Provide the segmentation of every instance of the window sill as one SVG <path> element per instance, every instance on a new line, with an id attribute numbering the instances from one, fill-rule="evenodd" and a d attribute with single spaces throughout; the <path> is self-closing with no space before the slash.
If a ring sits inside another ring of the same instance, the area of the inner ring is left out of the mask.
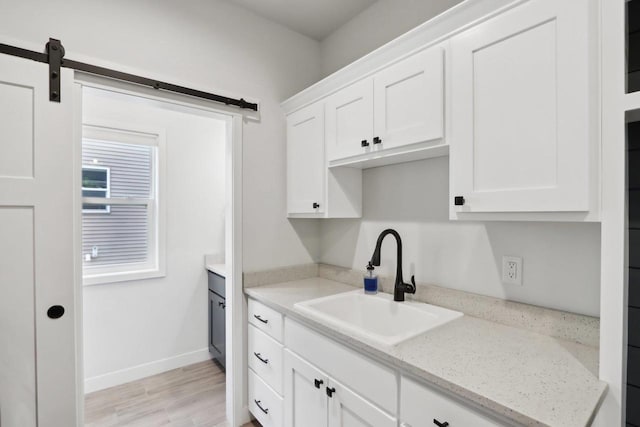
<path id="1" fill-rule="evenodd" d="M 88 286 L 114 283 L 149 279 L 165 277 L 167 273 L 162 269 L 152 269 L 148 270 L 144 270 L 120 272 L 116 272 L 93 274 L 88 274 L 83 276 L 83 286 Z"/>

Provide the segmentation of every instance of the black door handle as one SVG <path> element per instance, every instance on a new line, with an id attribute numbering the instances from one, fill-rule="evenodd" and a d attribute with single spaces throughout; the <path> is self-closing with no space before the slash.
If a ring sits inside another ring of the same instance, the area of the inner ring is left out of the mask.
<path id="1" fill-rule="evenodd" d="M 320 387 L 323 383 L 323 380 L 314 379 L 314 384 L 317 389 L 320 389 Z"/>
<path id="2" fill-rule="evenodd" d="M 268 408 L 264 408 L 261 406 L 261 402 L 260 400 L 256 400 L 254 399 L 255 404 L 256 404 L 261 411 L 266 414 L 268 414 L 269 410 Z"/>
<path id="3" fill-rule="evenodd" d="M 218 302 L 218 306 L 223 308 L 224 310 L 226 306 L 226 304 L 224 302 Z"/>
<path id="4" fill-rule="evenodd" d="M 333 393 L 335 393 L 335 388 L 332 388 L 326 387 L 326 393 L 328 397 L 332 398 Z"/>
<path id="5" fill-rule="evenodd" d="M 319 203 L 315 202 L 313 204 L 313 208 L 316 209 L 320 207 Z"/>
<path id="6" fill-rule="evenodd" d="M 439 427 L 448 427 L 449 425 L 449 423 L 445 421 L 445 422 L 442 423 L 437 420 L 438 419 L 433 419 L 433 423 Z"/>
<path id="7" fill-rule="evenodd" d="M 258 353 L 254 352 L 255 357 L 259 359 L 259 360 L 265 364 L 268 364 L 268 359 L 263 358 L 261 357 L 261 353 Z"/>
<path id="8" fill-rule="evenodd" d="M 63 306 L 59 305 L 55 305 L 50 307 L 47 311 L 47 316 L 52 319 L 57 319 L 63 316 L 65 312 L 65 310 Z"/>
<path id="9" fill-rule="evenodd" d="M 268 319 L 262 319 L 260 315 L 254 315 L 254 319 L 255 318 L 261 322 L 265 324 L 269 323 L 268 322 Z"/>
<path id="10" fill-rule="evenodd" d="M 361 147 L 368 147 L 370 145 L 367 140 L 362 140 L 361 143 Z"/>
<path id="11" fill-rule="evenodd" d="M 374 137 L 373 140 L 373 144 L 378 144 L 382 143 L 382 139 L 378 137 Z"/>

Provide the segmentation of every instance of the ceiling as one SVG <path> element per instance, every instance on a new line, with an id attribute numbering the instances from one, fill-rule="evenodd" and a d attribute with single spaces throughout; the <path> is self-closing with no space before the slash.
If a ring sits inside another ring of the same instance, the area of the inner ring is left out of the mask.
<path id="1" fill-rule="evenodd" d="M 268 19 L 276 22 L 292 30 L 305 35 L 316 40 L 321 41 L 345 23 L 373 4 L 377 0 L 229 0 Z"/>

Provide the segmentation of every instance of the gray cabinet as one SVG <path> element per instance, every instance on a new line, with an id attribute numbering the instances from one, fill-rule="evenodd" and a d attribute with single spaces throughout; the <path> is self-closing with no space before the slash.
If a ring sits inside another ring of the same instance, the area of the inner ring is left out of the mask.
<path id="1" fill-rule="evenodd" d="M 209 323 L 208 327 L 209 337 L 209 350 L 212 356 L 224 367 L 226 367 L 225 332 L 225 278 L 215 273 L 208 272 L 208 285 Z"/>

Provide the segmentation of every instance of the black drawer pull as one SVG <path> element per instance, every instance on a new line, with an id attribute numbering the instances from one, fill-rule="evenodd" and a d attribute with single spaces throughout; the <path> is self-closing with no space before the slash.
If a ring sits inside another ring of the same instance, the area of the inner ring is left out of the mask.
<path id="1" fill-rule="evenodd" d="M 255 318 L 261 322 L 265 324 L 269 323 L 268 322 L 268 319 L 264 319 L 259 315 L 254 315 L 254 319 Z"/>
<path id="2" fill-rule="evenodd" d="M 362 140 L 361 143 L 361 147 L 368 147 L 370 145 L 367 140 Z"/>
<path id="3" fill-rule="evenodd" d="M 261 357 L 261 353 L 258 353 L 254 352 L 255 357 L 259 359 L 259 360 L 265 364 L 268 364 L 268 359 L 265 359 Z"/>
<path id="4" fill-rule="evenodd" d="M 374 137 L 373 142 L 373 144 L 378 144 L 382 143 L 382 139 L 378 137 Z"/>
<path id="5" fill-rule="evenodd" d="M 264 408 L 261 406 L 261 402 L 260 400 L 256 400 L 254 399 L 255 404 L 256 404 L 261 411 L 265 414 L 268 414 L 269 410 L 268 408 Z"/>
<path id="6" fill-rule="evenodd" d="M 318 209 L 320 207 L 319 203 L 315 202 L 314 202 L 312 206 L 313 206 L 313 209 Z"/>
<path id="7" fill-rule="evenodd" d="M 333 393 L 335 393 L 336 389 L 334 388 L 332 388 L 326 387 L 326 393 L 328 397 L 332 398 Z"/>
<path id="8" fill-rule="evenodd" d="M 455 196 L 454 199 L 454 205 L 457 206 L 463 206 L 465 203 L 465 198 L 462 196 Z"/>
<path id="9" fill-rule="evenodd" d="M 440 422 L 436 419 L 435 420 L 434 418 L 433 423 L 439 427 L 448 427 L 449 425 L 449 423 L 445 421 L 445 422 L 442 423 Z"/>
<path id="10" fill-rule="evenodd" d="M 314 384 L 317 389 L 320 389 L 320 387 L 323 383 L 323 380 L 314 379 Z"/>

